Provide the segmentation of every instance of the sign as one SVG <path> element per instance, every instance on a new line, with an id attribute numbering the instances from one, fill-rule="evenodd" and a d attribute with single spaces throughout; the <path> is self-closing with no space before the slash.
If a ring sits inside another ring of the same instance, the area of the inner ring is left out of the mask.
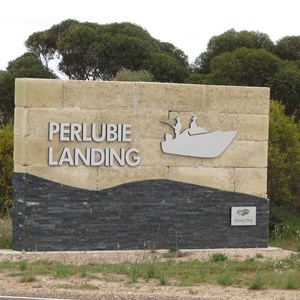
<path id="1" fill-rule="evenodd" d="M 256 225 L 256 207 L 231 207 L 231 226 L 251 226 Z"/>

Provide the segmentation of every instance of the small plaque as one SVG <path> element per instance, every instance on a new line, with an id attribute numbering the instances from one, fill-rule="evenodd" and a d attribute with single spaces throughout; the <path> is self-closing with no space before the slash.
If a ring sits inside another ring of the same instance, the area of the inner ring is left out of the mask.
<path id="1" fill-rule="evenodd" d="M 256 207 L 231 207 L 231 226 L 252 226 L 256 225 Z"/>

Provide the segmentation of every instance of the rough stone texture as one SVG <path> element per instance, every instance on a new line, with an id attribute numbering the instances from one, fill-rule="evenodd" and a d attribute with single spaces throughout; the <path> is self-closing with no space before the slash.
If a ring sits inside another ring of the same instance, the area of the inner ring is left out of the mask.
<path id="1" fill-rule="evenodd" d="M 269 111 L 269 101 L 265 100 L 270 98 L 269 97 L 270 92 L 269 88 L 242 87 L 240 86 L 217 86 L 210 85 L 206 86 L 205 95 L 206 102 L 205 103 L 205 111 L 214 112 L 231 113 L 264 114 L 268 115 Z"/>
<path id="2" fill-rule="evenodd" d="M 14 234 L 13 249 L 18 250 L 35 250 L 39 251 L 70 250 L 132 249 L 168 248 L 174 245 L 181 249 L 190 248 L 220 248 L 267 247 L 268 229 L 268 200 L 244 194 L 235 193 L 167 180 L 158 180 L 142 181 L 121 185 L 114 188 L 97 191 L 89 191 L 65 186 L 33 176 L 29 174 L 14 173 L 14 191 L 13 230 Z M 257 226 L 230 226 L 230 212 L 232 206 L 257 206 Z"/>
<path id="3" fill-rule="evenodd" d="M 54 108 L 62 107 L 64 91 L 64 81 L 60 80 L 36 79 L 29 79 L 16 79 L 15 101 L 16 107 L 38 107 L 49 108 L 56 107 Z"/>
<path id="4" fill-rule="evenodd" d="M 240 168 L 242 169 L 237 168 L 236 170 L 235 168 L 235 191 L 237 192 L 249 194 L 255 194 L 262 197 L 266 198 L 267 196 L 267 192 L 266 188 L 267 184 L 266 179 L 267 181 L 267 169 L 265 168 Z"/>
<path id="5" fill-rule="evenodd" d="M 219 169 L 207 167 L 201 167 L 193 168 L 191 173 L 191 167 L 169 167 L 169 179 L 172 180 L 184 182 L 199 185 L 203 185 L 207 187 L 216 188 L 226 191 L 235 191 L 235 183 L 234 185 L 235 177 L 235 173 L 233 168 L 228 168 L 219 170 Z"/>
<path id="6" fill-rule="evenodd" d="M 77 187 L 89 189 L 104 189 L 119 184 L 141 180 L 154 179 L 153 168 L 158 170 L 156 179 L 174 179 L 174 172 L 168 172 L 163 169 L 175 167 L 188 168 L 182 173 L 184 176 L 181 181 L 232 191 L 241 191 L 258 196 L 266 195 L 266 178 L 259 177 L 261 181 L 257 185 L 257 177 L 253 176 L 253 168 L 259 168 L 259 174 L 266 174 L 267 162 L 269 88 L 214 86 L 162 83 L 122 82 L 99 82 L 48 80 L 18 79 L 16 83 L 15 154 L 16 173 L 22 165 L 31 174 L 66 185 L 73 184 Z M 172 155 L 162 153 L 160 145 L 166 133 L 173 134 L 173 128 L 165 123 L 175 124 L 175 117 L 180 116 L 184 128 L 188 127 L 193 115 L 198 116 L 198 125 L 209 131 L 220 130 L 238 130 L 237 136 L 222 155 L 213 159 L 205 159 Z M 126 172 L 107 171 L 105 167 L 87 167 L 82 174 L 82 180 L 78 180 L 83 169 L 66 165 L 56 168 L 50 167 L 47 173 L 48 147 L 54 147 L 56 159 L 64 147 L 84 149 L 86 147 L 102 148 L 111 147 L 118 151 L 120 147 L 130 148 L 134 147 L 138 148 L 141 159 L 140 165 L 142 172 L 130 170 L 129 177 Z M 52 141 L 47 141 L 48 125 L 50 121 L 72 123 L 132 123 L 132 141 L 128 143 L 109 143 L 59 142 L 57 137 Z M 240 182 L 237 172 L 231 170 L 242 168 L 251 175 L 245 182 Z M 210 178 L 197 173 L 202 167 L 213 168 L 213 172 L 209 172 Z M 216 178 L 225 178 L 223 174 L 234 174 L 227 183 Z M 100 185 L 90 181 L 96 171 Z M 237 182 L 237 189 L 232 189 L 232 182 Z M 265 168 L 265 173 L 261 173 L 261 168 Z"/>

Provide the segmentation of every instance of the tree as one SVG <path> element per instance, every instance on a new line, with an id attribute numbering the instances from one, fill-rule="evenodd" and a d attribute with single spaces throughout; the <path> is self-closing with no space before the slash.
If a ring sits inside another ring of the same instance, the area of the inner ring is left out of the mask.
<path id="1" fill-rule="evenodd" d="M 34 33 L 27 39 L 26 44 L 29 50 L 43 58 L 47 63 L 56 57 L 60 58 L 59 69 L 71 79 L 96 80 L 112 80 L 120 69 L 124 68 L 134 71 L 138 71 L 143 69 L 152 72 L 156 81 L 165 77 L 159 74 L 171 73 L 172 77 L 166 81 L 182 80 L 183 75 L 180 69 L 184 69 L 185 73 L 189 73 L 189 66 L 187 57 L 182 51 L 171 44 L 161 42 L 152 37 L 146 30 L 137 25 L 126 22 L 122 23 L 115 23 L 103 25 L 87 22 L 83 23 L 73 20 L 66 20 L 43 32 Z M 181 73 L 178 77 L 174 76 L 170 70 L 166 71 L 166 65 L 170 65 L 170 61 Z M 155 74 L 148 63 L 152 63 L 154 58 L 158 58 L 161 65 L 161 70 L 157 70 L 158 64 L 155 66 Z M 167 61 L 163 62 L 162 57 L 165 57 Z"/>
<path id="2" fill-rule="evenodd" d="M 300 121 L 300 70 L 296 64 L 289 62 L 284 63 L 277 73 L 272 77 L 270 81 L 271 93 L 271 97 L 274 99 L 279 99 L 281 103 L 285 104 L 285 112 L 289 115 L 296 115 L 296 121 Z"/>
<path id="3" fill-rule="evenodd" d="M 231 85 L 260 86 L 268 86 L 270 79 L 278 70 L 280 66 L 280 59 L 265 49 L 255 49 L 239 48 L 231 52 L 227 52 L 213 58 L 210 68 L 211 72 L 209 76 L 210 78 L 210 83 L 216 84 Z"/>
<path id="4" fill-rule="evenodd" d="M 264 49 L 272 52 L 274 45 L 267 34 L 251 31 L 247 31 L 245 30 L 238 32 L 233 29 L 230 29 L 222 34 L 211 38 L 208 43 L 206 51 L 198 56 L 195 61 L 193 67 L 196 72 L 201 73 L 209 73 L 210 64 L 213 58 L 226 52 L 231 52 L 239 48 L 245 47 L 251 49 Z"/>
<path id="5" fill-rule="evenodd" d="M 37 56 L 31 53 L 26 53 L 13 61 L 9 62 L 7 69 L 7 71 L 0 72 L 0 115 L 1 119 L 4 124 L 8 122 L 13 118 L 14 112 L 14 98 L 15 78 L 20 78 L 24 77 L 31 78 L 57 78 L 55 74 L 44 66 L 41 62 L 37 57 Z"/>
<path id="6" fill-rule="evenodd" d="M 300 36 L 286 36 L 281 39 L 277 42 L 275 46 L 274 53 L 280 57 L 281 59 L 290 60 L 300 60 Z"/>
<path id="7" fill-rule="evenodd" d="M 300 211 L 300 134 L 300 126 L 294 122 L 294 117 L 285 115 L 284 110 L 284 106 L 277 101 L 271 101 L 270 110 L 269 142 L 268 165 L 268 195 L 270 199 L 270 218 L 271 226 L 279 222 L 284 218 L 284 214 L 289 212 L 292 213 Z"/>
<path id="8" fill-rule="evenodd" d="M 180 62 L 175 58 L 167 53 L 163 52 L 164 53 L 156 53 L 152 54 L 150 58 L 145 62 L 145 69 L 150 71 L 154 77 L 154 81 L 163 82 L 173 82 L 180 83 L 185 82 L 188 77 L 190 73 L 189 69 Z"/>

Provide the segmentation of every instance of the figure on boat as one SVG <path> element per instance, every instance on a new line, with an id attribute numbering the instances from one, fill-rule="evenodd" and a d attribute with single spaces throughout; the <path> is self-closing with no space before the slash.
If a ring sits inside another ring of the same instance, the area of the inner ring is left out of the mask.
<path id="1" fill-rule="evenodd" d="M 174 137 L 170 134 L 165 134 L 165 140 L 161 142 L 162 151 L 165 153 L 172 154 L 188 156 L 206 158 L 213 158 L 218 156 L 225 151 L 225 150 L 233 140 L 238 132 L 236 131 L 214 131 L 208 132 L 203 128 L 197 125 L 197 117 L 193 116 L 190 123 L 189 127 L 181 132 L 182 128 L 182 124 L 179 117 L 176 118 L 176 124 L 174 125 L 166 123 L 174 128 Z"/>

